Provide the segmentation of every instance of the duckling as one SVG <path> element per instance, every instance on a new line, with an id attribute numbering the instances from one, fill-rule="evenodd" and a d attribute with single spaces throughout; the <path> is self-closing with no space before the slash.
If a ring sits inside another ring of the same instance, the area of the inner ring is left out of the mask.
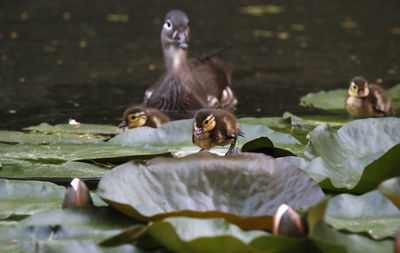
<path id="1" fill-rule="evenodd" d="M 125 127 L 129 129 L 138 127 L 142 126 L 146 126 L 154 128 L 158 128 L 160 126 L 165 123 L 170 122 L 170 118 L 157 110 L 149 108 L 145 108 L 140 106 L 134 106 L 126 109 L 123 114 L 123 121 L 117 126 L 120 128 L 125 128 Z"/>
<path id="2" fill-rule="evenodd" d="M 232 64 L 221 58 L 216 56 L 216 53 L 210 55 L 188 60 L 187 56 L 190 31 L 188 24 L 189 20 L 186 14 L 180 10 L 171 10 L 166 14 L 161 34 L 161 41 L 165 64 L 165 71 L 154 85 L 147 89 L 144 98 L 144 105 L 150 107 L 158 109 L 168 114 L 172 117 L 176 114 L 192 112 L 186 115 L 193 116 L 194 112 L 202 108 L 218 108 L 233 109 L 237 103 L 237 99 L 230 87 L 233 68 Z"/>
<path id="3" fill-rule="evenodd" d="M 384 89 L 379 86 L 375 84 L 369 84 L 365 78 L 360 76 L 356 76 L 351 80 L 350 85 L 348 90 L 348 94 L 345 101 L 346 109 L 351 116 L 355 118 L 375 117 L 379 117 L 390 116 L 394 115 L 394 110 L 390 99 Z"/>
<path id="4" fill-rule="evenodd" d="M 238 121 L 234 115 L 228 111 L 223 109 L 202 109 L 197 112 L 194 117 L 192 132 L 192 142 L 203 150 L 208 150 L 212 147 L 216 145 L 220 146 L 224 146 L 230 143 L 231 144 L 226 154 L 226 155 L 230 155 L 236 143 L 238 136 L 243 136 Z"/>

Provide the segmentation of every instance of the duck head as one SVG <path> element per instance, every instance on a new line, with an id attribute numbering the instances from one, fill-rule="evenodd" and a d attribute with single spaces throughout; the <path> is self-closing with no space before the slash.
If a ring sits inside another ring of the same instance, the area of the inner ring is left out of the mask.
<path id="1" fill-rule="evenodd" d="M 186 50 L 188 47 L 190 32 L 189 25 L 188 27 L 189 20 L 187 16 L 183 11 L 179 10 L 170 10 L 166 15 L 164 21 L 163 27 L 161 33 L 161 39 L 163 48 L 167 48 L 171 46 L 175 47 L 177 49 L 181 49 Z"/>
<path id="2" fill-rule="evenodd" d="M 369 94 L 369 89 L 367 80 L 363 77 L 359 76 L 356 76 L 351 80 L 350 85 L 348 91 L 349 96 L 361 98 L 367 97 Z"/>

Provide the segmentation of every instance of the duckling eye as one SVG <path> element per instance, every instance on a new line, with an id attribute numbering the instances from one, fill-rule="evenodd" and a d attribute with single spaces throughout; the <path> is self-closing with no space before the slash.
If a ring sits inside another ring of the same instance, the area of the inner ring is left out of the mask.
<path id="1" fill-rule="evenodd" d="M 358 89 L 356 88 L 358 87 L 354 84 L 350 87 L 354 90 Z"/>
<path id="2" fill-rule="evenodd" d="M 164 27 L 169 30 L 172 28 L 172 24 L 170 20 L 168 20 L 164 23 Z"/>
<path id="3" fill-rule="evenodd" d="M 133 115 L 129 117 L 132 119 L 130 120 L 135 120 L 137 118 L 135 117 L 137 116 Z"/>
<path id="4" fill-rule="evenodd" d="M 205 120 L 204 123 L 205 124 L 207 125 L 209 122 L 208 120 Z"/>

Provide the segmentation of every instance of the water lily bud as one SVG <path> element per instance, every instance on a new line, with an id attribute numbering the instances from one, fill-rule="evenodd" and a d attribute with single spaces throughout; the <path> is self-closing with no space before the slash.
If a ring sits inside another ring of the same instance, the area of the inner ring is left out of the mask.
<path id="1" fill-rule="evenodd" d="M 64 196 L 64 200 L 62 206 L 63 209 L 72 207 L 77 206 L 92 206 L 93 204 L 90 194 L 90 192 L 86 185 L 82 180 L 78 178 L 75 178 L 71 181 L 70 186 L 68 186 Z"/>
<path id="2" fill-rule="evenodd" d="M 273 218 L 273 231 L 272 231 L 274 235 L 283 235 L 293 237 L 304 237 L 306 233 L 305 234 L 305 229 L 301 218 L 297 212 L 286 204 L 281 204 L 277 210 Z"/>

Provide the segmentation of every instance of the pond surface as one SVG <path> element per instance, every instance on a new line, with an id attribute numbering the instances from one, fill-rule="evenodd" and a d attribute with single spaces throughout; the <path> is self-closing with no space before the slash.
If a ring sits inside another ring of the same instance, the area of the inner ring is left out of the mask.
<path id="1" fill-rule="evenodd" d="M 233 48 L 223 55 L 234 63 L 233 88 L 240 103 L 235 113 L 239 116 L 280 116 L 285 110 L 297 114 L 313 114 L 321 112 L 299 107 L 299 98 L 307 93 L 326 89 L 347 88 L 348 80 L 357 75 L 364 75 L 370 82 L 382 80 L 382 86 L 388 88 L 400 82 L 400 0 L 379 1 L 367 0 L 361 2 L 340 0 L 330 1 L 292 0 L 270 1 L 165 1 L 159 0 L 137 1 L 52 0 L 20 1 L 1 1 L 0 8 L 0 129 L 18 129 L 43 122 L 53 123 L 66 123 L 70 117 L 84 123 L 118 124 L 123 111 L 129 104 L 141 104 L 145 89 L 154 83 L 163 70 L 163 60 L 159 37 L 164 15 L 169 9 L 178 8 L 183 10 L 189 15 L 191 32 L 190 55 L 194 56 L 201 52 L 208 52 L 229 45 Z M 265 8 L 242 8 L 264 4 Z"/>

